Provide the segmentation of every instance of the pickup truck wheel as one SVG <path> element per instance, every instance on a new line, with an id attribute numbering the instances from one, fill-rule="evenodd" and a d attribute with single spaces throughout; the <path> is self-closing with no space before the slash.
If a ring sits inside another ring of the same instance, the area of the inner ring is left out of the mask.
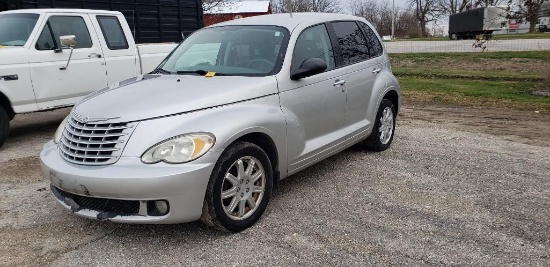
<path id="1" fill-rule="evenodd" d="M 10 121 L 7 113 L 3 107 L 1 105 L 0 107 L 0 147 L 2 146 L 7 138 L 9 131 L 9 127 Z"/>
<path id="2" fill-rule="evenodd" d="M 395 119 L 396 117 L 395 108 L 392 102 L 387 99 L 383 99 L 378 109 L 376 118 L 372 132 L 370 136 L 364 141 L 364 145 L 367 150 L 378 151 L 383 151 L 387 149 L 391 145 L 393 138 L 395 130 Z"/>
<path id="3" fill-rule="evenodd" d="M 224 231 L 239 232 L 248 228 L 255 224 L 264 212 L 268 204 L 273 186 L 273 172 L 269 158 L 265 152 L 259 147 L 254 144 L 247 142 L 239 142 L 232 145 L 226 149 L 216 164 L 210 178 L 205 197 L 201 219 L 206 224 L 217 228 Z"/>

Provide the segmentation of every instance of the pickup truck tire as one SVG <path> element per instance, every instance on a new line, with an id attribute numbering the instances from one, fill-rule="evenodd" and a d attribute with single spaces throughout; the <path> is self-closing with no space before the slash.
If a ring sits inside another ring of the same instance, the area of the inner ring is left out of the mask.
<path id="1" fill-rule="evenodd" d="M 2 146 L 7 138 L 9 132 L 9 128 L 10 120 L 8 115 L 4 107 L 0 106 L 0 147 Z"/>
<path id="2" fill-rule="evenodd" d="M 245 142 L 236 142 L 228 147 L 222 154 L 218 160 L 211 175 L 206 191 L 201 220 L 208 225 L 224 231 L 235 232 L 239 232 L 248 228 L 255 224 L 264 212 L 269 202 L 273 186 L 273 172 L 270 160 L 266 153 L 259 147 L 253 143 Z"/>
<path id="3" fill-rule="evenodd" d="M 387 99 L 383 99 L 381 102 L 377 112 L 376 118 L 374 124 L 374 126 L 370 135 L 363 143 L 364 147 L 368 150 L 375 151 L 383 151 L 390 147 L 392 142 L 395 131 L 395 123 L 396 115 L 395 108 L 392 102 Z"/>

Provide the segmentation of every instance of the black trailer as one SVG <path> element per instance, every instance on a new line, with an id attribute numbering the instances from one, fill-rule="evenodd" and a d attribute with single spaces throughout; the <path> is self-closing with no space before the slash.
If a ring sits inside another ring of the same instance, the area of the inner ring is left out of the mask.
<path id="1" fill-rule="evenodd" d="M 137 43 L 149 43 L 178 42 L 182 41 L 182 35 L 186 36 L 198 29 L 203 27 L 202 0 L 0 0 L 0 11 L 5 10 L 37 8 L 69 8 L 90 9 L 119 11 L 124 14 L 128 23 L 134 34 L 134 37 Z"/>
<path id="2" fill-rule="evenodd" d="M 453 40 L 460 39 L 475 39 L 476 37 L 483 36 L 487 38 L 491 37 L 493 32 L 506 29 L 507 22 L 504 9 L 497 7 L 482 7 L 450 15 L 449 20 L 449 38 Z"/>

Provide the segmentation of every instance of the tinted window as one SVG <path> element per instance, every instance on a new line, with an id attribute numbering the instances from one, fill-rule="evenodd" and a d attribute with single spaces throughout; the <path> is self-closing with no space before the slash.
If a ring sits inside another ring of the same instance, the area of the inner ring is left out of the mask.
<path id="1" fill-rule="evenodd" d="M 335 68 L 334 54 L 328 34 L 325 25 L 321 24 L 307 29 L 301 33 L 297 40 L 292 60 L 292 70 L 299 68 L 305 59 L 314 58 L 321 58 L 327 65 L 327 71 Z"/>
<path id="2" fill-rule="evenodd" d="M 366 24 L 362 22 L 359 22 L 359 23 L 365 34 L 365 35 L 369 49 L 370 57 L 372 58 L 380 56 L 383 54 L 383 49 L 377 36 L 373 30 Z"/>
<path id="3" fill-rule="evenodd" d="M 123 31 L 119 21 L 117 17 L 111 16 L 97 16 L 98 21 L 101 28 L 102 33 L 107 43 L 108 48 L 112 50 L 125 49 L 129 47 Z"/>
<path id="4" fill-rule="evenodd" d="M 36 45 L 36 50 L 51 50 L 59 47 L 59 37 L 66 35 L 76 35 L 77 44 L 74 48 L 76 49 L 81 48 L 88 48 L 92 47 L 92 43 L 90 35 L 83 18 L 78 16 L 53 16 L 49 18 L 47 23 L 42 32 Z"/>
<path id="5" fill-rule="evenodd" d="M 358 62 L 363 61 L 369 58 L 368 50 L 366 42 L 362 32 L 359 28 L 356 23 L 351 21 L 349 22 L 333 22 L 332 25 L 338 40 L 341 49 L 342 55 L 342 65 L 346 65 L 353 64 Z"/>

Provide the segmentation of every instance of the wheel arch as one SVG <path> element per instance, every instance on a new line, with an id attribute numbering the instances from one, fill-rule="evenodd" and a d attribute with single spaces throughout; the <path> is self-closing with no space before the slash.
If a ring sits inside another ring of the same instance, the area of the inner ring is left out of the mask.
<path id="1" fill-rule="evenodd" d="M 11 104 L 11 102 L 7 96 L 4 93 L 0 92 L 0 106 L 2 106 L 6 111 L 10 120 L 14 118 L 15 114 L 15 112 Z"/>
<path id="2" fill-rule="evenodd" d="M 270 160 L 272 167 L 274 177 L 274 183 L 277 184 L 280 178 L 279 165 L 279 153 L 276 145 L 274 141 L 270 136 L 265 133 L 261 132 L 251 132 L 243 135 L 234 140 L 231 144 L 241 141 L 252 143 L 256 145 L 262 149 L 267 155 Z"/>
<path id="3" fill-rule="evenodd" d="M 382 99 L 387 99 L 390 101 L 391 101 L 395 108 L 396 114 L 397 115 L 399 111 L 399 97 L 398 93 L 394 90 L 389 90 L 383 97 Z"/>

